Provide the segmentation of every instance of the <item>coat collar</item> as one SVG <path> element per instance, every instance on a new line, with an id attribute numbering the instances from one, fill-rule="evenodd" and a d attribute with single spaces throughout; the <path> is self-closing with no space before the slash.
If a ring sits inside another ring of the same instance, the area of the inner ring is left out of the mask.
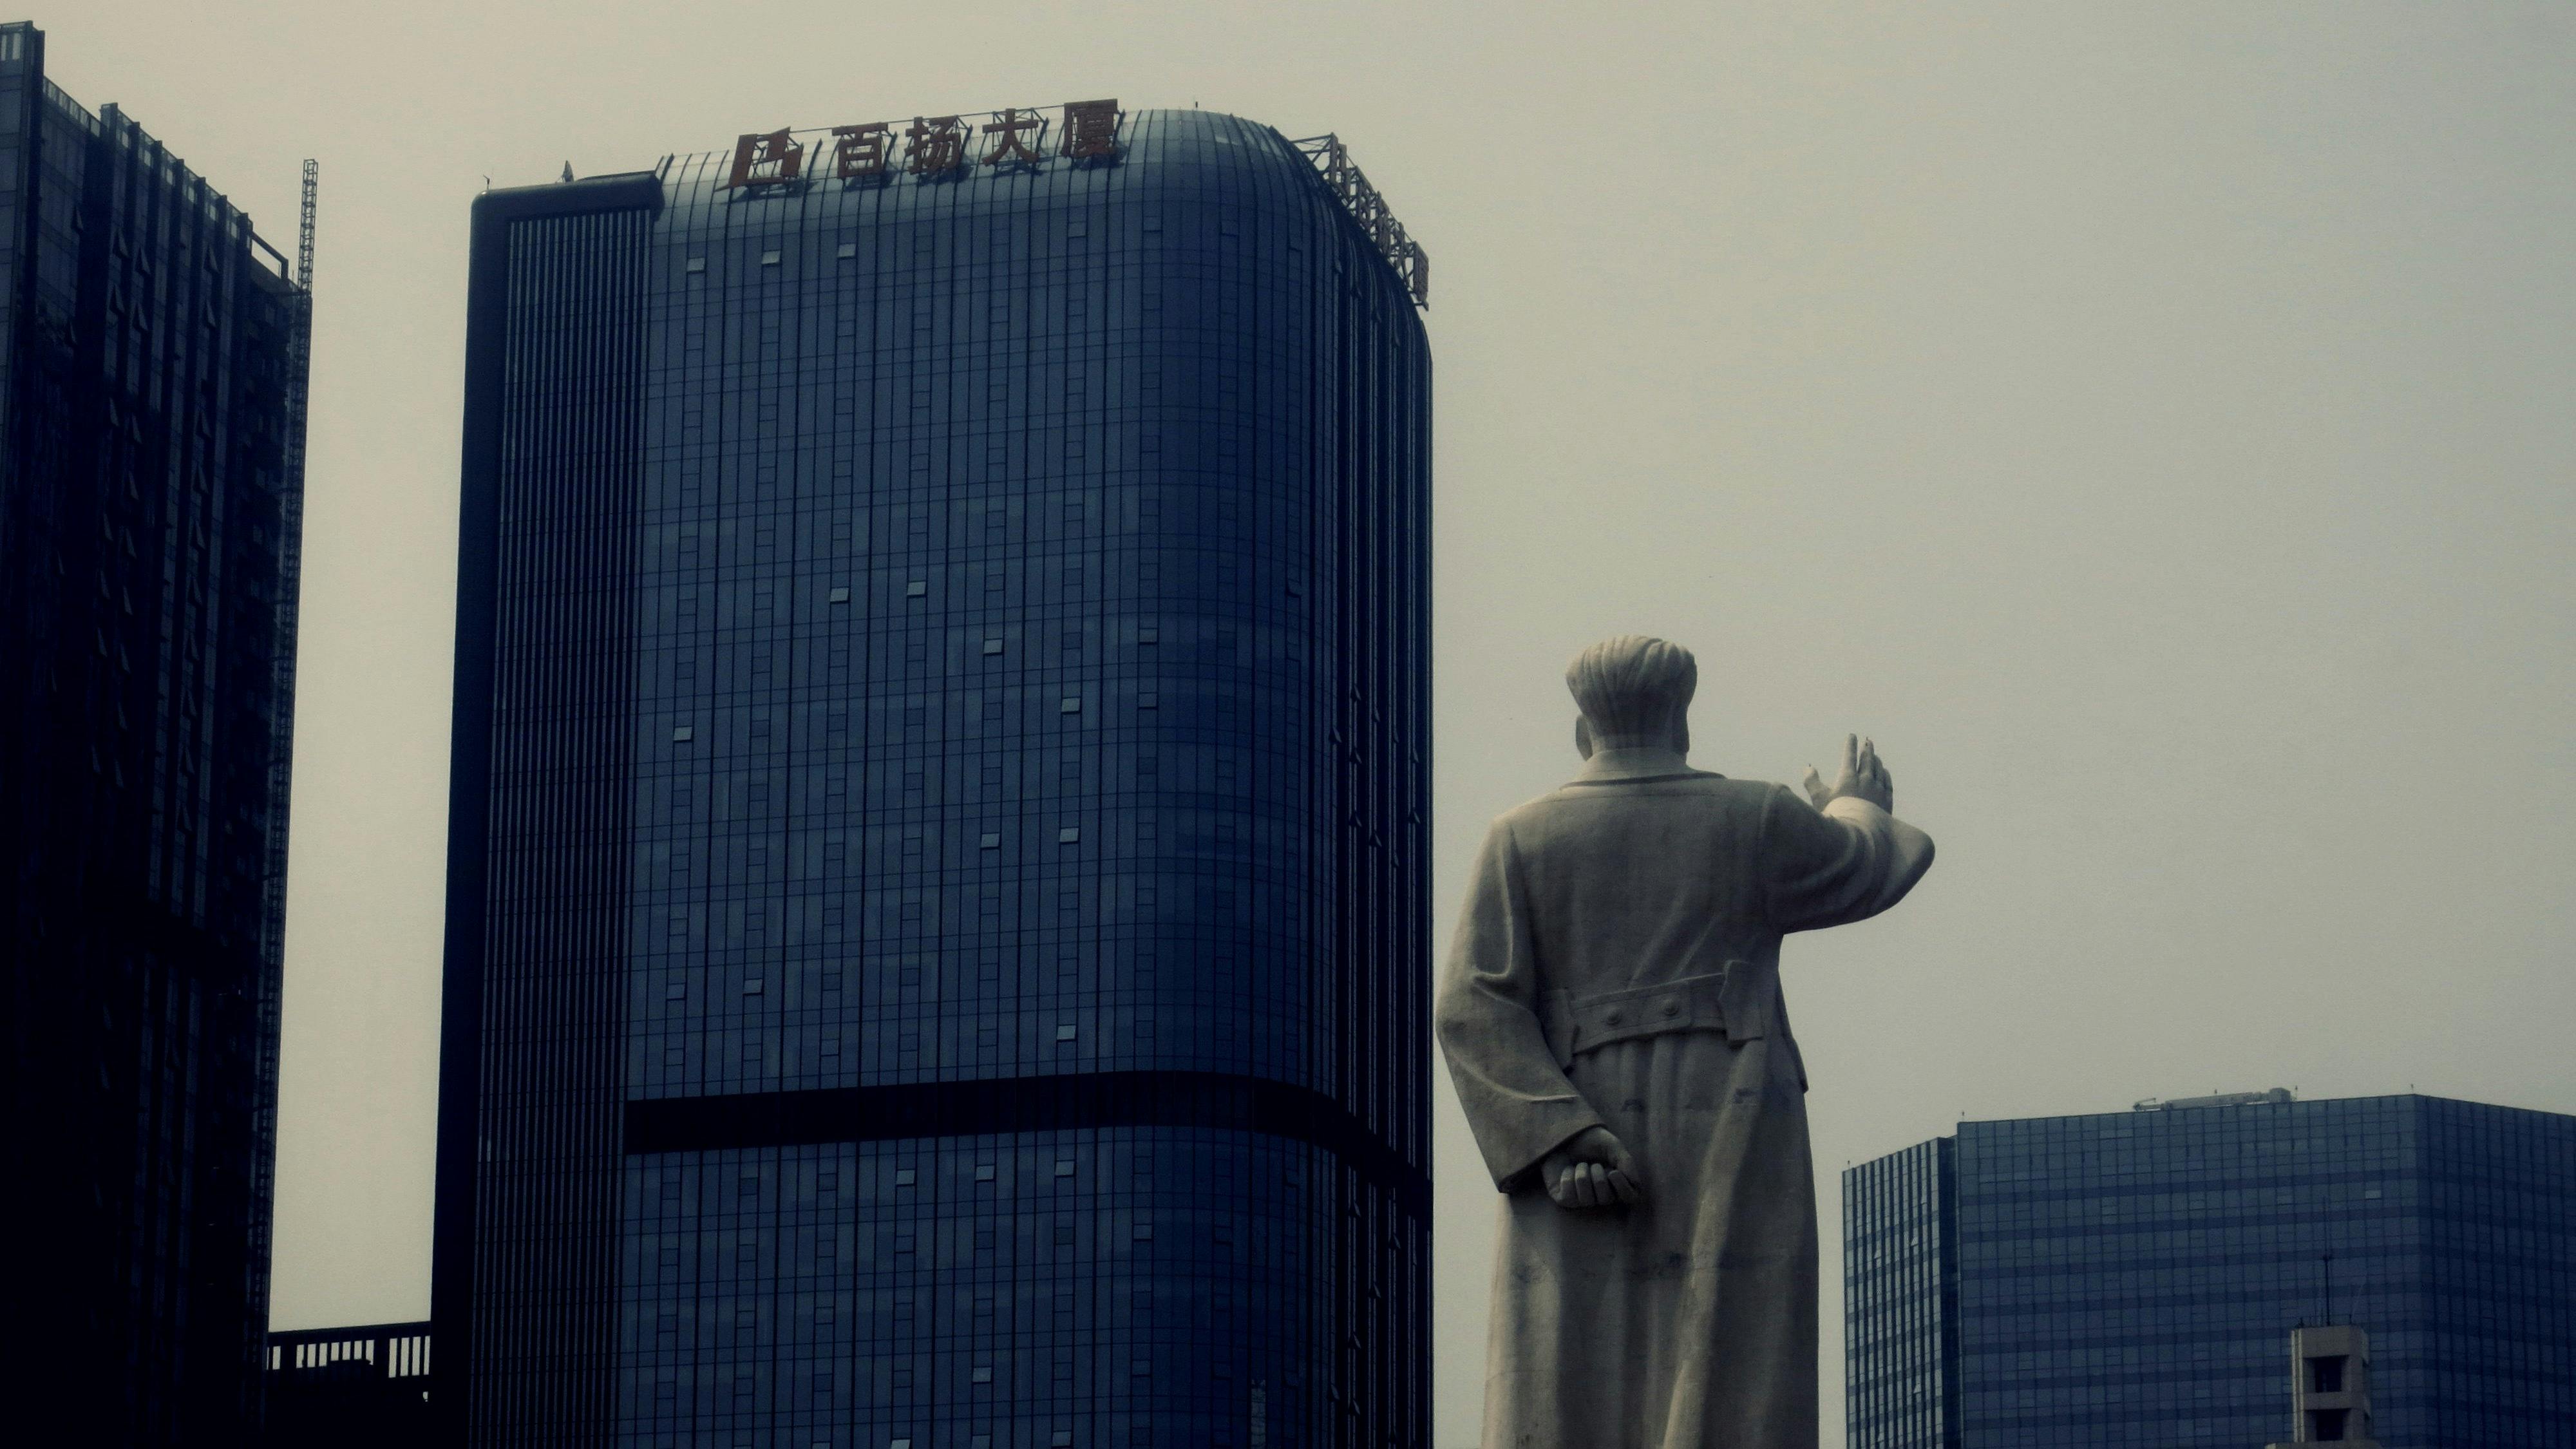
<path id="1" fill-rule="evenodd" d="M 1582 785 L 1706 775 L 1711 773 L 1692 769 L 1680 753 L 1660 747 L 1598 749 L 1569 783 Z"/>

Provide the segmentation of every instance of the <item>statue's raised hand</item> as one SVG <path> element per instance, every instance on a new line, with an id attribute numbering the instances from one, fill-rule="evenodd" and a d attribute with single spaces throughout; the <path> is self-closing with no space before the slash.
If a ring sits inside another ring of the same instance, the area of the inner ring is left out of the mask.
<path id="1" fill-rule="evenodd" d="M 1891 812 L 1893 803 L 1892 776 L 1876 755 L 1874 743 L 1856 735 L 1849 735 L 1847 740 L 1839 775 L 1832 788 L 1827 789 L 1813 766 L 1808 766 L 1802 784 L 1813 805 L 1820 810 L 1833 799 L 1847 796 L 1867 801 Z"/>
<path id="2" fill-rule="evenodd" d="M 1642 1189 L 1633 1159 L 1622 1143 L 1604 1127 L 1592 1126 L 1546 1156 L 1542 1173 L 1549 1195 L 1561 1207 L 1572 1209 L 1634 1204 L 1642 1199 Z"/>

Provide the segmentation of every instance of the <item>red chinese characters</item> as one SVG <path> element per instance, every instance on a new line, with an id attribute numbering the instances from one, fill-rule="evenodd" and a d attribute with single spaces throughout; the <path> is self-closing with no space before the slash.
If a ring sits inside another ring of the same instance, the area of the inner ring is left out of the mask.
<path id="1" fill-rule="evenodd" d="M 907 169 L 919 176 L 937 176 L 957 171 L 965 164 L 967 132 L 960 116 L 918 118 L 905 133 L 907 140 Z"/>
<path id="2" fill-rule="evenodd" d="M 963 177 L 981 166 L 1038 169 L 1047 163 L 1049 119 L 1036 108 L 1007 108 L 978 126 L 962 115 L 917 118 L 901 131 L 900 170 L 925 181 Z M 805 180 L 806 146 L 789 129 L 739 136 L 722 190 L 794 189 Z M 831 127 L 828 163 L 818 158 L 818 169 L 840 181 L 884 180 L 897 172 L 896 131 L 891 121 Z M 1064 104 L 1055 154 L 1076 161 L 1118 156 L 1122 115 L 1114 98 Z M 981 156 L 970 154 L 979 133 L 988 142 Z"/>
<path id="3" fill-rule="evenodd" d="M 1042 137 L 1045 124 L 1043 118 L 1032 112 L 1006 109 L 997 120 L 981 127 L 983 134 L 996 137 L 992 148 L 984 158 L 984 164 L 994 166 L 1015 162 L 1033 166 L 1039 164 L 1042 158 L 1037 150 L 1021 139 L 1023 133 L 1029 133 L 1033 140 Z"/>
<path id="4" fill-rule="evenodd" d="M 1062 151 L 1066 157 L 1076 159 L 1114 156 L 1117 152 L 1117 136 L 1120 114 L 1115 98 L 1065 104 L 1062 134 Z"/>
<path id="5" fill-rule="evenodd" d="M 804 149 L 785 128 L 772 133 L 743 135 L 738 140 L 726 189 L 791 184 L 800 177 Z"/>
<path id="6" fill-rule="evenodd" d="M 890 123 L 881 122 L 833 128 L 835 175 L 844 180 L 881 176 L 887 172 L 891 142 Z"/>

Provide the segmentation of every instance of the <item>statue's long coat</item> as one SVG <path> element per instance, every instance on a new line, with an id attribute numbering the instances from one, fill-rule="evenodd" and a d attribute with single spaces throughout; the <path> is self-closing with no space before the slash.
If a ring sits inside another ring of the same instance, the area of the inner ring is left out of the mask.
<path id="1" fill-rule="evenodd" d="M 1898 902 L 1932 861 L 1930 838 L 1873 805 L 1846 797 L 1819 811 L 1784 787 L 1691 771 L 1671 752 L 1622 749 L 1596 754 L 1576 780 L 1499 818 L 1482 846 L 1436 1004 L 1438 1035 L 1478 1145 L 1504 1198 L 1489 1342 L 1484 1442 L 1488 1449 L 1816 1449 L 1818 1251 L 1803 1069 L 1779 1000 L 1777 965 L 1782 934 L 1861 920 Z M 1537 1171 L 1548 1152 L 1594 1124 L 1616 1133 L 1642 1169 L 1644 1201 L 1632 1207 L 1565 1210 L 1548 1198 Z"/>

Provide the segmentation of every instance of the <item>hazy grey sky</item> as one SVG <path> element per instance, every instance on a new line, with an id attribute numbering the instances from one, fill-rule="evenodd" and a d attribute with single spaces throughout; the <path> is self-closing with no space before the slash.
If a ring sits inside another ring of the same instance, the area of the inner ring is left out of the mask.
<path id="1" fill-rule="evenodd" d="M 1829 1255 L 1842 1166 L 1985 1117 L 2115 1110 L 2142 1096 L 2292 1084 L 2309 1096 L 2421 1091 L 2575 1111 L 2576 777 L 2576 9 L 2565 5 L 2083 5 L 1065 4 L 223 4 L 85 0 L 44 15 L 51 74 L 83 102 L 119 102 L 291 245 L 298 158 L 321 158 L 323 195 L 274 1290 L 279 1328 L 425 1314 L 467 204 L 480 187 L 639 167 L 762 129 L 1114 95 L 1130 108 L 1196 104 L 1346 141 L 1436 264 L 1439 934 L 1484 821 L 1572 767 L 1561 662 L 1598 635 L 1655 631 L 1700 653 L 1696 764 L 1784 780 L 1855 728 L 1875 735 L 1941 861 L 1904 908 L 1869 925 L 1790 943 L 1785 971 L 1808 1061 Z M 1491 1207 L 1444 1079 L 1438 1164 L 1438 1443 L 1475 1442 Z M 1826 1423 L 1840 1423 L 1839 1307 L 1827 1263 Z"/>

